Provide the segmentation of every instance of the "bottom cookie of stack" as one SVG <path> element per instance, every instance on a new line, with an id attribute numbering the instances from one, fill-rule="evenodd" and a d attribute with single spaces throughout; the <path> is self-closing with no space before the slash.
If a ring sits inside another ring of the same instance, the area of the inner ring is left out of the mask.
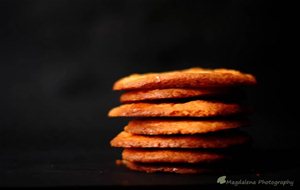
<path id="1" fill-rule="evenodd" d="M 147 173 L 162 172 L 170 173 L 187 174 L 192 174 L 211 173 L 215 173 L 221 171 L 214 168 L 212 169 L 209 168 L 183 164 L 171 164 L 165 163 L 161 164 L 155 163 L 145 163 L 133 162 L 125 160 L 119 160 L 118 159 L 117 164 L 121 164 L 126 166 L 129 169 L 136 171 L 147 172 Z"/>
<path id="2" fill-rule="evenodd" d="M 160 172 L 172 173 L 187 174 L 217 173 L 228 173 L 236 171 L 240 171 L 244 168 L 238 167 L 236 161 L 241 164 L 241 160 L 240 158 L 242 153 L 238 153 L 240 152 L 235 150 L 227 151 L 214 150 L 190 149 L 145 149 L 125 148 L 122 154 L 122 160 L 117 160 L 117 165 L 123 165 L 131 170 L 145 172 L 149 173 Z"/>

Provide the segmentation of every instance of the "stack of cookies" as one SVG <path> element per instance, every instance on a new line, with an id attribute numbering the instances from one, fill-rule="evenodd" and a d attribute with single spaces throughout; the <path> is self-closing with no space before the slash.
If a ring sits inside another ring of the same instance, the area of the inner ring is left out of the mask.
<path id="1" fill-rule="evenodd" d="M 240 87 L 253 85 L 257 84 L 254 76 L 234 70 L 224 69 L 214 69 L 193 68 L 184 70 L 159 73 L 134 74 L 119 80 L 114 84 L 113 89 L 126 91 L 121 96 L 120 101 L 124 104 L 110 110 L 109 117 L 128 117 L 132 118 L 122 132 L 117 135 L 111 142 L 112 147 L 123 147 L 122 160 L 118 161 L 133 170 L 149 172 L 201 173 L 209 171 L 208 167 L 232 158 L 235 154 L 230 154 L 232 148 L 248 144 L 250 138 L 246 134 L 239 130 L 240 127 L 245 126 L 247 122 L 241 117 L 248 113 L 248 109 L 240 102 Z"/>

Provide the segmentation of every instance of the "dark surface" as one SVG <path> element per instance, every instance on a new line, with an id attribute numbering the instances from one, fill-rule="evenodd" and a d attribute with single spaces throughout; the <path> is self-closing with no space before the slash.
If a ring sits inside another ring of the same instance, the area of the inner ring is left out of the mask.
<path id="1" fill-rule="evenodd" d="M 199 66 L 212 68 L 223 67 L 237 69 L 254 74 L 258 81 L 258 87 L 249 89 L 248 103 L 254 107 L 256 111 L 251 117 L 253 125 L 246 129 L 254 139 L 254 154 L 263 155 L 261 164 L 252 167 L 257 168 L 263 167 L 266 163 L 272 164 L 261 173 L 268 176 L 275 176 L 279 179 L 295 178 L 299 167 L 294 155 L 298 150 L 298 95 L 294 89 L 297 84 L 299 74 L 295 68 L 294 31 L 292 26 L 296 24 L 290 14 L 292 5 L 270 1 L 149 1 L 120 1 L 116 0 L 84 1 L 49 0 L 37 1 L 8 1 L 0 0 L 0 133 L 0 186 L 58 186 L 62 185 L 75 186 L 121 185 L 194 184 L 215 184 L 216 175 L 185 176 L 135 173 L 115 166 L 113 161 L 121 155 L 118 151 L 109 147 L 109 141 L 126 125 L 126 119 L 111 119 L 107 117 L 108 110 L 119 104 L 118 99 L 120 93 L 111 91 L 113 83 L 119 78 L 132 73 L 138 73 L 173 70 Z M 252 172 L 247 172 L 239 176 L 253 176 Z"/>
<path id="2" fill-rule="evenodd" d="M 62 186 L 135 186 L 165 185 L 174 186 L 180 185 L 184 186 L 215 185 L 220 185 L 216 183 L 218 177 L 225 175 L 230 179 L 238 179 L 257 180 L 261 179 L 268 180 L 290 180 L 297 184 L 296 176 L 299 169 L 299 156 L 296 156 L 296 152 L 291 150 L 252 150 L 247 159 L 242 162 L 237 162 L 230 166 L 226 165 L 227 169 L 223 172 L 208 174 L 186 175 L 178 174 L 150 173 L 150 174 L 139 172 L 130 171 L 123 167 L 115 165 L 114 158 L 120 157 L 120 152 L 111 149 L 103 151 L 95 150 L 77 150 L 64 151 L 60 150 L 51 151 L 27 152 L 19 152 L 10 154 L 1 157 L 1 171 L 0 178 L 1 186 L 18 187 L 40 187 L 49 186 L 53 187 Z"/>
<path id="3" fill-rule="evenodd" d="M 109 149 L 104 151 L 94 150 L 77 150 L 64 151 L 60 150 L 51 151 L 19 152 L 10 154 L 1 157 L 1 168 L 0 181 L 2 186 L 23 187 L 40 186 L 49 186 L 53 187 L 60 186 L 132 186 L 142 185 L 144 186 L 155 185 L 195 185 L 216 185 L 217 178 L 224 175 L 232 179 L 241 179 L 256 180 L 260 179 L 279 180 L 289 180 L 296 181 L 296 176 L 299 169 L 299 156 L 296 156 L 296 152 L 291 150 L 252 150 L 247 159 L 242 162 L 236 162 L 231 166 L 227 166 L 224 172 L 209 174 L 186 175 L 178 174 L 164 174 L 154 173 L 150 174 L 131 171 L 121 166 L 116 165 L 113 158 L 120 158 L 120 152 Z"/>

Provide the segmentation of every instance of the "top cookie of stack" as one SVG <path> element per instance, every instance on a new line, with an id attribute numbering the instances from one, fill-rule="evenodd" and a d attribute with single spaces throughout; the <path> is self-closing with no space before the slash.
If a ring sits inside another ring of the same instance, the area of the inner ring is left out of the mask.
<path id="1" fill-rule="evenodd" d="M 235 70 L 225 69 L 204 69 L 199 67 L 197 68 L 192 68 L 183 70 L 167 72 L 155 73 L 137 74 L 133 74 L 127 77 L 121 79 L 116 82 L 113 87 L 113 90 L 130 90 L 153 89 L 179 88 L 192 88 L 215 87 L 228 87 L 248 85 L 252 85 L 256 84 L 256 80 L 254 76 L 250 74 L 246 74 Z"/>

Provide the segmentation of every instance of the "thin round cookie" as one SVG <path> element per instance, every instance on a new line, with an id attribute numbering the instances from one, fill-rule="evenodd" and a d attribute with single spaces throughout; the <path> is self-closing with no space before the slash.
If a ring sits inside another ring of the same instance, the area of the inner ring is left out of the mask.
<path id="1" fill-rule="evenodd" d="M 186 134 L 196 134 L 212 132 L 230 129 L 239 128 L 248 124 L 248 122 L 243 120 L 190 120 L 184 119 L 186 120 L 174 120 L 152 119 L 137 119 L 135 120 L 131 120 L 126 127 L 125 125 L 124 131 L 134 134 L 149 135 L 163 135 Z"/>
<path id="2" fill-rule="evenodd" d="M 123 131 L 118 134 L 115 138 L 111 140 L 110 144 L 114 147 L 133 148 L 223 148 L 232 147 L 245 144 L 250 140 L 249 136 L 239 131 L 231 131 L 226 133 L 222 133 L 205 135 L 167 135 L 155 136 L 137 135 L 129 133 Z"/>
<path id="3" fill-rule="evenodd" d="M 228 103 L 212 101 L 200 100 L 196 100 L 183 103 L 139 103 L 125 104 L 117 107 L 110 110 L 108 115 L 111 117 L 204 117 L 221 116 L 225 116 L 239 114 L 245 111 L 239 104 L 233 103 Z"/>
<path id="4" fill-rule="evenodd" d="M 207 168 L 201 167 L 189 166 L 185 165 L 167 164 L 161 165 L 163 164 L 149 164 L 133 162 L 125 160 L 121 160 L 117 163 L 120 164 L 124 165 L 129 169 L 135 171 L 145 172 L 148 173 L 161 172 L 168 173 L 187 174 L 193 174 L 212 173 L 219 172 L 218 170 L 214 169 Z"/>
<path id="5" fill-rule="evenodd" d="M 208 163 L 215 162 L 227 159 L 228 158 L 224 154 L 212 152 L 207 152 L 199 150 L 187 149 L 189 150 L 183 149 L 143 149 L 125 148 L 122 153 L 122 159 L 125 160 L 133 162 L 150 163 L 188 163 L 192 164 L 197 163 Z"/>
<path id="6" fill-rule="evenodd" d="M 190 69 L 174 71 L 169 72 L 153 73 L 139 74 L 135 74 L 122 78 L 116 82 L 113 87 L 114 90 L 126 90 L 149 89 L 155 89 L 178 88 L 192 88 L 215 87 L 230 87 L 237 86 L 252 85 L 256 84 L 256 80 L 254 76 L 250 74 L 243 73 L 235 70 L 225 69 L 212 69 L 194 68 L 190 68 Z"/>
<path id="7" fill-rule="evenodd" d="M 169 89 L 158 89 L 138 90 L 126 92 L 120 96 L 120 102 L 125 103 L 129 103 L 143 101 L 161 100 L 170 99 L 184 98 L 201 97 L 208 97 L 208 96 L 212 97 L 229 94 L 232 90 L 222 88 L 220 89 L 194 89 L 173 88 Z"/>

